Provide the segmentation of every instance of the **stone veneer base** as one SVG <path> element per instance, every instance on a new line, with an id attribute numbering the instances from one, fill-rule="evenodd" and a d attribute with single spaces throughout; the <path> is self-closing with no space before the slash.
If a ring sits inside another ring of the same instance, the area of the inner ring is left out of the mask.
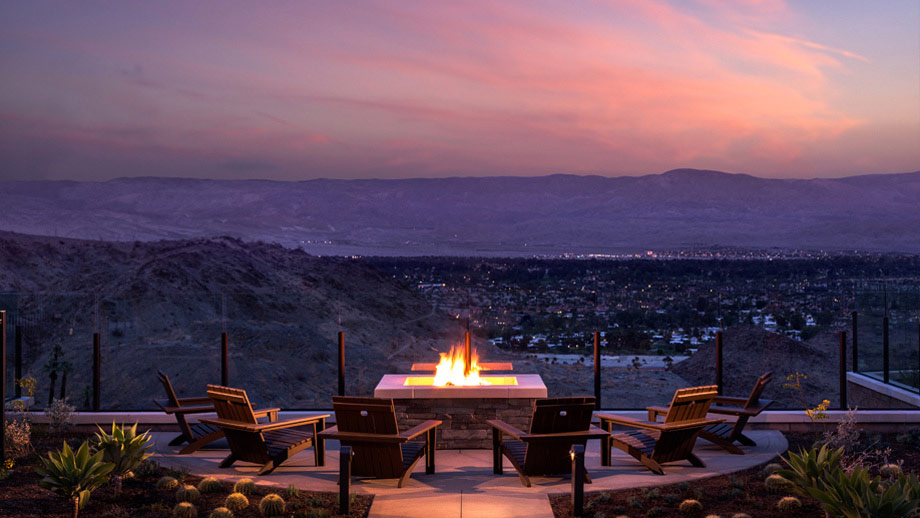
<path id="1" fill-rule="evenodd" d="M 414 399 L 394 399 L 399 429 L 406 430 L 429 419 L 437 419 L 444 422 L 438 427 L 437 449 L 491 449 L 491 428 L 486 421 L 493 419 L 500 419 L 524 431 L 529 429 L 535 398 L 439 398 L 427 399 L 418 398 Z"/>

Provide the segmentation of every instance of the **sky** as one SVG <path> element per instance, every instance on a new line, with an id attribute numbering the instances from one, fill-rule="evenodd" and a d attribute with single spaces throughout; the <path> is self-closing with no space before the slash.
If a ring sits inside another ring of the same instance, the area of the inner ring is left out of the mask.
<path id="1" fill-rule="evenodd" d="M 678 168 L 712 169 L 777 178 L 833 177 L 920 170 L 920 3 L 916 1 L 775 0 L 433 1 L 113 2 L 31 1 L 0 4 L 0 179 L 104 180 L 132 176 L 172 176 L 230 179 L 390 178 L 558 174 L 646 175 Z"/>

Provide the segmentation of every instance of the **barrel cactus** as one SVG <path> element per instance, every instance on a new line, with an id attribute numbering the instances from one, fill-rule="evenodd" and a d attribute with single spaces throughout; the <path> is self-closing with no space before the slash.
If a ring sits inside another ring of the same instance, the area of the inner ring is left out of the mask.
<path id="1" fill-rule="evenodd" d="M 679 510 L 682 514 L 690 516 L 694 516 L 699 514 L 703 511 L 703 507 L 701 503 L 697 500 L 693 499 L 688 499 L 681 502 L 679 506 Z"/>
<path id="2" fill-rule="evenodd" d="M 242 478 L 235 483 L 233 489 L 234 493 L 241 493 L 247 496 L 251 495 L 253 490 L 255 486 L 254 482 L 250 479 L 246 478 Z"/>
<path id="3" fill-rule="evenodd" d="M 750 515 L 749 515 L 745 513 L 734 513 L 731 518 L 751 518 Z"/>
<path id="4" fill-rule="evenodd" d="M 267 518 L 280 516 L 284 513 L 285 507 L 285 502 L 282 497 L 276 494 L 268 494 L 260 500 L 259 508 L 262 515 Z"/>
<path id="5" fill-rule="evenodd" d="M 249 501 L 247 497 L 243 494 L 238 492 L 234 492 L 227 497 L 225 501 L 225 507 L 234 512 L 238 512 L 248 507 L 249 505 Z"/>
<path id="6" fill-rule="evenodd" d="M 172 490 L 178 488 L 179 484 L 177 480 L 173 477 L 169 476 L 163 476 L 157 481 L 156 486 L 157 489 L 166 490 Z"/>
<path id="7" fill-rule="evenodd" d="M 779 500 L 777 504 L 777 509 L 781 511 L 788 512 L 794 511 L 802 507 L 802 505 L 798 498 L 790 496 L 786 496 Z"/>
<path id="8" fill-rule="evenodd" d="M 200 498 L 200 493 L 198 489 L 194 486 L 190 485 L 184 485 L 177 490 L 175 496 L 177 502 L 183 502 L 196 503 Z"/>
<path id="9" fill-rule="evenodd" d="M 229 508 L 223 507 L 216 508 L 210 513 L 209 518 L 233 518 L 233 512 L 228 509 Z"/>
<path id="10" fill-rule="evenodd" d="M 782 493 L 791 490 L 793 483 L 789 480 L 778 474 L 774 474 L 767 477 L 765 481 L 765 486 L 768 491 L 772 493 Z"/>
<path id="11" fill-rule="evenodd" d="M 882 466 L 879 471 L 882 477 L 889 478 L 893 478 L 902 475 L 902 467 L 898 464 L 890 463 Z"/>
<path id="12" fill-rule="evenodd" d="M 172 514 L 173 518 L 197 518 L 197 511 L 196 507 L 192 504 L 188 502 L 179 502 L 174 508 Z"/>
<path id="13" fill-rule="evenodd" d="M 213 477 L 206 477 L 200 481 L 197 487 L 201 493 L 211 493 L 218 492 L 222 489 L 222 485 L 219 480 Z"/>
<path id="14" fill-rule="evenodd" d="M 778 463 L 770 463 L 765 466 L 764 470 L 766 474 L 770 475 L 774 474 L 783 469 L 782 465 Z"/>

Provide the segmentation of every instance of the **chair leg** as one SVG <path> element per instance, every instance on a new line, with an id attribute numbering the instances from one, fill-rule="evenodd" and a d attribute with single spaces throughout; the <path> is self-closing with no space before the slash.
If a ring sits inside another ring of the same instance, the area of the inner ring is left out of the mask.
<path id="1" fill-rule="evenodd" d="M 220 468 L 226 468 L 231 466 L 237 459 L 237 457 L 232 453 L 230 453 L 219 465 Z"/>
<path id="2" fill-rule="evenodd" d="M 503 474 L 503 457 L 501 449 L 502 447 L 502 432 L 496 428 L 492 428 L 492 442 L 493 464 L 493 474 L 499 475 Z"/>
<path id="3" fill-rule="evenodd" d="M 705 467 L 705 463 L 698 457 L 692 453 L 688 454 L 687 459 L 693 466 L 698 467 Z"/>
<path id="4" fill-rule="evenodd" d="M 267 463 L 261 467 L 257 474 L 259 476 L 267 474 L 272 472 L 281 462 L 277 462 L 274 460 L 272 460 Z"/>
<path id="5" fill-rule="evenodd" d="M 402 488 L 406 484 L 410 477 L 415 467 L 420 460 L 422 456 L 418 456 L 407 468 L 399 479 L 397 487 Z"/>
<path id="6" fill-rule="evenodd" d="M 180 450 L 179 454 L 183 455 L 193 453 L 193 452 L 210 443 L 224 437 L 224 434 L 222 430 L 218 430 L 202 436 L 195 440 L 189 442 L 189 444 Z"/>
<path id="7" fill-rule="evenodd" d="M 661 475 L 665 474 L 662 466 L 658 463 L 649 457 L 645 455 L 640 453 L 639 457 L 633 456 L 649 469 L 656 474 Z"/>
<path id="8" fill-rule="evenodd" d="M 531 487 L 531 482 L 528 476 L 525 475 L 522 470 L 517 470 L 517 473 L 522 484 L 526 487 Z"/>
<path id="9" fill-rule="evenodd" d="M 735 439 L 739 442 L 744 445 L 749 446 L 756 446 L 756 442 L 751 439 L 742 433 L 739 433 L 737 438 Z"/>
<path id="10" fill-rule="evenodd" d="M 177 436 L 168 443 L 169 446 L 177 446 L 189 440 L 186 435 L 187 434 L 183 433 Z"/>
<path id="11" fill-rule="evenodd" d="M 732 441 L 715 434 L 701 432 L 699 437 L 700 437 L 719 446 L 732 454 L 743 455 L 744 453 L 741 449 L 734 445 Z"/>

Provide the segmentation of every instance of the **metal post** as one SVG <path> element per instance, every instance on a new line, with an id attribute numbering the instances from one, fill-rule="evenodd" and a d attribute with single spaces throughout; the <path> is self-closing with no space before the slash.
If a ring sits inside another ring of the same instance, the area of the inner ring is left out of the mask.
<path id="1" fill-rule="evenodd" d="M 345 396 L 345 336 L 343 331 L 338 332 L 338 396 Z"/>
<path id="2" fill-rule="evenodd" d="M 22 343 L 23 341 L 22 326 L 18 324 L 15 328 L 14 357 L 14 371 L 15 397 L 18 398 L 22 396 L 21 389 L 19 382 L 22 378 Z"/>
<path id="3" fill-rule="evenodd" d="M 858 329 L 857 322 L 858 312 L 853 310 L 852 315 L 852 372 L 859 372 L 858 361 L 858 335 L 857 333 Z"/>
<path id="4" fill-rule="evenodd" d="M 6 396 L 6 334 L 7 314 L 5 310 L 0 310 L 0 431 L 0 462 L 4 464 L 6 459 L 5 454 L 6 423 L 5 418 Z"/>
<path id="5" fill-rule="evenodd" d="M 889 357 L 889 319 L 886 315 L 883 319 L 883 381 L 888 384 L 890 380 Z"/>
<path id="6" fill-rule="evenodd" d="M 722 331 L 717 331 L 716 334 L 716 384 L 718 388 L 718 394 L 722 395 L 723 389 L 723 335 Z"/>
<path id="7" fill-rule="evenodd" d="M 584 466 L 585 454 L 585 445 L 576 444 L 571 447 L 570 454 L 572 461 L 572 473 L 571 477 L 572 491 L 572 498 L 573 516 L 578 517 L 584 516 L 584 496 L 585 470 Z"/>
<path id="8" fill-rule="evenodd" d="M 229 386 L 229 356 L 228 352 L 229 346 L 229 338 L 227 332 L 221 332 L 221 386 Z"/>
<path id="9" fill-rule="evenodd" d="M 842 330 L 839 334 L 839 387 L 840 409 L 845 411 L 848 407 L 847 396 L 846 361 L 846 332 Z"/>
<path id="10" fill-rule="evenodd" d="M 470 332 L 466 330 L 465 335 L 465 358 L 464 375 L 466 376 L 470 375 L 472 362 L 471 343 Z"/>
<path id="11" fill-rule="evenodd" d="M 601 408 L 601 365 L 600 342 L 600 336 L 599 332 L 595 331 L 594 336 L 594 382 L 595 404 L 595 409 L 600 410 Z"/>
<path id="12" fill-rule="evenodd" d="M 342 446 L 340 450 L 340 465 L 339 488 L 339 509 L 338 514 L 347 516 L 350 512 L 350 491 L 351 469 L 353 453 L 351 446 Z"/>
<path id="13" fill-rule="evenodd" d="M 100 333 L 93 333 L 93 402 L 92 407 L 94 412 L 99 412 L 100 408 L 100 398 L 101 384 L 100 380 L 101 376 L 101 338 Z"/>

